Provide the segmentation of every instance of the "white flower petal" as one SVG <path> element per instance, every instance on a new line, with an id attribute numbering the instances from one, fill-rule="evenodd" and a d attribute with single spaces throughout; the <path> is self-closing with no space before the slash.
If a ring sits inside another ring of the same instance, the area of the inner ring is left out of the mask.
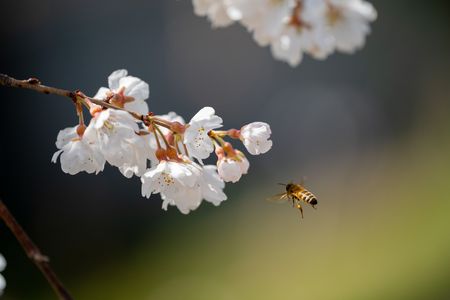
<path id="1" fill-rule="evenodd" d="M 6 282 L 3 276 L 0 273 L 0 295 L 2 295 L 3 291 L 4 290 L 6 286 Z"/>
<path id="2" fill-rule="evenodd" d="M 136 100 L 146 100 L 149 96 L 149 86 L 147 83 L 140 79 L 136 77 L 131 76 L 128 76 L 121 78 L 119 82 L 119 89 L 123 87 L 125 88 L 125 95 L 133 97 Z"/>
<path id="3" fill-rule="evenodd" d="M 212 203 L 217 206 L 223 201 L 227 199 L 226 195 L 223 191 L 225 184 L 223 180 L 220 177 L 217 172 L 217 167 L 212 165 L 208 165 L 203 167 L 203 181 L 201 185 L 202 187 L 202 192 L 203 198 L 207 201 Z"/>
<path id="4" fill-rule="evenodd" d="M 5 259 L 3 255 L 1 253 L 0 255 L 0 272 L 4 270 L 5 269 L 7 264 Z"/>
<path id="5" fill-rule="evenodd" d="M 222 126 L 222 119 L 215 115 L 214 109 L 210 107 L 204 107 L 192 118 L 184 134 L 184 142 L 191 156 L 196 158 L 200 160 L 205 159 L 214 151 L 214 146 L 208 134 L 209 131 L 218 128 Z"/>
<path id="6" fill-rule="evenodd" d="M 134 101 L 126 103 L 125 103 L 124 107 L 126 110 L 138 113 L 142 115 L 146 115 L 149 111 L 149 108 L 147 102 L 142 100 L 143 101 Z"/>
<path id="7" fill-rule="evenodd" d="M 54 153 L 52 157 L 52 162 L 56 163 L 59 156 L 60 157 L 60 161 L 63 172 L 73 175 L 82 171 L 89 173 L 97 173 L 103 170 L 105 161 L 96 143 L 84 137 L 81 140 L 76 133 L 77 126 L 64 129 L 59 132 L 56 144 L 60 150 Z"/>
<path id="8" fill-rule="evenodd" d="M 254 122 L 249 124 L 242 127 L 240 132 L 241 134 L 241 139 L 246 147 L 250 154 L 254 155 L 258 155 L 266 152 L 270 150 L 272 146 L 272 141 L 269 140 L 271 133 L 270 127 L 267 123 L 261 122 Z"/>
<path id="9" fill-rule="evenodd" d="M 203 108 L 192 117 L 191 122 L 201 122 L 201 121 L 210 119 L 215 114 L 215 110 L 211 107 L 205 107 Z"/>
<path id="10" fill-rule="evenodd" d="M 59 149 L 61 149 L 67 144 L 75 138 L 79 137 L 78 136 L 76 130 L 77 126 L 72 127 L 66 128 L 60 131 L 59 132 L 57 136 L 56 147 Z"/>
<path id="11" fill-rule="evenodd" d="M 218 161 L 218 173 L 221 178 L 226 182 L 231 182 L 235 183 L 235 182 L 239 181 L 242 175 L 242 170 L 240 164 L 235 160 L 227 158 L 225 158 Z"/>
<path id="12" fill-rule="evenodd" d="M 110 89 L 104 87 L 100 87 L 98 91 L 94 96 L 93 98 L 96 99 L 102 100 L 106 98 L 108 92 L 110 92 Z"/>
<path id="13" fill-rule="evenodd" d="M 113 90 L 117 90 L 120 88 L 120 84 L 119 83 L 121 78 L 125 77 L 128 73 L 127 70 L 123 69 L 121 69 L 114 71 L 108 78 L 108 84 L 110 89 Z"/>

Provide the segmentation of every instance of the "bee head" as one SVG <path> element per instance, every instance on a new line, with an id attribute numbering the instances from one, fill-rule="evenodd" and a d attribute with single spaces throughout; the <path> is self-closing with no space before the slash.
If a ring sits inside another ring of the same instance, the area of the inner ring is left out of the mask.
<path id="1" fill-rule="evenodd" d="M 286 187 L 286 191 L 289 192 L 293 189 L 294 185 L 295 184 L 289 183 L 285 185 Z"/>

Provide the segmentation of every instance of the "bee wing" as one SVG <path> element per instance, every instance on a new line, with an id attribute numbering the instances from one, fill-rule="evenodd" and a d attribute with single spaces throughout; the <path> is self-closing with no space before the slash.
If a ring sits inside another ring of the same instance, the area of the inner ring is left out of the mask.
<path id="1" fill-rule="evenodd" d="M 300 185 L 303 186 L 304 186 L 305 182 L 308 180 L 307 176 L 302 176 L 301 178 Z"/>
<path id="2" fill-rule="evenodd" d="M 287 199 L 287 194 L 285 193 L 280 193 L 266 199 L 267 201 L 276 202 L 283 201 L 281 200 Z"/>

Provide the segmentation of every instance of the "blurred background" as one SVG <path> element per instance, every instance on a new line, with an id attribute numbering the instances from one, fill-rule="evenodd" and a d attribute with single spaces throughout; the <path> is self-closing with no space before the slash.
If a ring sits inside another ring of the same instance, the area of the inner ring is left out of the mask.
<path id="1" fill-rule="evenodd" d="M 223 119 L 226 128 L 239 127 L 251 121 L 266 121 L 272 125 L 274 148 L 266 155 L 250 158 L 251 170 L 238 184 L 227 184 L 226 191 L 229 199 L 217 208 L 205 202 L 187 217 L 172 207 L 166 212 L 162 211 L 159 197 L 141 198 L 139 178 L 126 179 L 115 169 L 107 166 L 101 175 L 68 175 L 50 161 L 58 131 L 77 122 L 73 105 L 66 99 L 25 90 L 0 88 L 1 109 L 0 128 L 0 196 L 44 253 L 50 256 L 53 267 L 76 299 L 436 299 L 450 299 L 450 30 L 448 1 L 372 1 L 379 14 L 364 49 L 353 55 L 334 54 L 323 62 L 307 58 L 295 69 L 273 59 L 268 48 L 259 48 L 242 26 L 236 25 L 223 29 L 212 29 L 207 19 L 194 16 L 191 0 L 71 1 L 42 0 L 38 1 L 1 1 L 0 6 L 0 72 L 19 78 L 38 77 L 44 84 L 69 89 L 80 89 L 90 96 L 107 83 L 107 77 L 114 69 L 125 68 L 150 84 L 150 109 L 159 115 L 174 110 L 188 120 L 203 106 L 212 105 Z M 2 299 L 56 299 L 44 278 L 27 258 L 11 233 L 0 223 L 0 251 L 9 262 L 4 274 L 8 283 Z M 317 211 L 306 207 L 304 220 L 289 204 L 273 204 L 264 199 L 281 191 L 278 182 L 299 181 L 307 177 L 306 186 L 320 199 Z"/>

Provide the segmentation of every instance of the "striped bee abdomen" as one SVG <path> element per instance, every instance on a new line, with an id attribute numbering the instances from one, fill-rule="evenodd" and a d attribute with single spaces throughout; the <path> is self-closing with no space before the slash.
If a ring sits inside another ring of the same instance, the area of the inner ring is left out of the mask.
<path id="1" fill-rule="evenodd" d="M 310 192 L 306 190 L 304 190 L 300 192 L 299 198 L 305 202 L 313 206 L 317 204 L 318 202 L 315 196 Z"/>

